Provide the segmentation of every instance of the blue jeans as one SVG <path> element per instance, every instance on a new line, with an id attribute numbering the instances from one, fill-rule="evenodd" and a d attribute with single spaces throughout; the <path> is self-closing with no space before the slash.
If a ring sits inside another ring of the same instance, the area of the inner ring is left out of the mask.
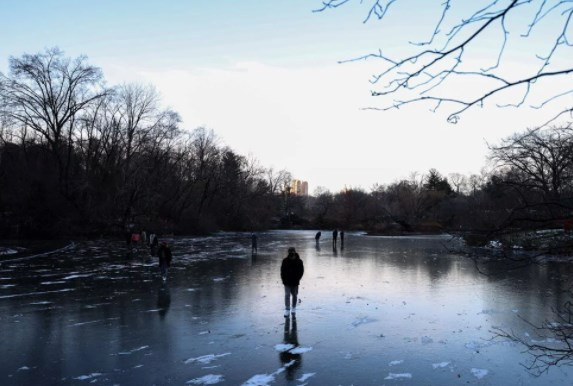
<path id="1" fill-rule="evenodd" d="M 284 285 L 285 293 L 285 309 L 290 310 L 290 305 L 291 295 L 292 297 L 292 308 L 296 308 L 298 291 L 298 286 L 288 286 Z"/>

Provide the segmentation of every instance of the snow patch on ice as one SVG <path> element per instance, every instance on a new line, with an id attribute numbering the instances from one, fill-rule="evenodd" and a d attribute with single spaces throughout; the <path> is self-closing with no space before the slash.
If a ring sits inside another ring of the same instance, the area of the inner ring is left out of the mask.
<path id="1" fill-rule="evenodd" d="M 123 352 L 119 352 L 118 355 L 129 355 L 135 352 L 141 351 L 146 349 L 150 347 L 148 345 L 144 345 L 146 346 L 143 346 L 133 349 L 129 351 Z"/>
<path id="2" fill-rule="evenodd" d="M 308 352 L 312 350 L 312 347 L 297 347 L 289 351 L 289 353 L 294 354 L 300 354 Z"/>
<path id="3" fill-rule="evenodd" d="M 224 379 L 223 375 L 222 375 L 209 374 L 202 377 L 193 379 L 187 382 L 186 383 L 186 384 L 207 385 L 212 385 L 224 381 Z"/>
<path id="4" fill-rule="evenodd" d="M 412 374 L 410 373 L 389 373 L 389 375 L 383 379 L 385 379 L 385 380 L 404 379 L 410 379 L 412 378 Z"/>
<path id="5" fill-rule="evenodd" d="M 439 362 L 441 363 L 436 363 L 432 364 L 432 367 L 435 369 L 447 367 L 452 362 Z"/>
<path id="6" fill-rule="evenodd" d="M 89 273 L 91 274 L 75 274 L 67 276 L 61 279 L 64 280 L 71 280 L 71 279 L 87 277 L 93 276 L 93 274 Z"/>
<path id="7" fill-rule="evenodd" d="M 284 352 L 293 349 L 295 346 L 292 344 L 278 344 L 276 345 L 275 346 L 275 350 L 279 351 L 280 352 Z"/>
<path id="8" fill-rule="evenodd" d="M 423 336 L 421 339 L 421 343 L 424 344 L 428 344 L 433 343 L 433 339 L 431 339 L 431 338 L 427 336 Z"/>
<path id="9" fill-rule="evenodd" d="M 403 360 L 394 360 L 389 363 L 389 366 L 393 366 L 401 364 L 405 361 Z"/>
<path id="10" fill-rule="evenodd" d="M 77 326 L 81 326 L 89 324 L 97 323 L 102 321 L 104 320 L 92 320 L 94 321 L 81 322 L 75 323 L 69 326 L 73 327 Z"/>
<path id="11" fill-rule="evenodd" d="M 357 327 L 361 325 L 371 323 L 376 321 L 376 319 L 373 319 L 366 316 L 358 318 L 352 322 L 352 326 L 355 327 Z"/>
<path id="12" fill-rule="evenodd" d="M 191 358 L 187 359 L 184 363 L 187 364 L 197 362 L 204 364 L 208 364 L 217 359 L 232 354 L 230 353 L 225 353 L 221 354 L 211 354 L 200 356 L 201 357 Z"/>
<path id="13" fill-rule="evenodd" d="M 289 367 L 293 365 L 297 361 L 292 360 L 274 372 L 270 374 L 259 374 L 255 375 L 241 385 L 244 386 L 267 386 L 275 380 L 275 376 L 285 371 Z"/>
<path id="14" fill-rule="evenodd" d="M 31 369 L 27 366 L 23 366 L 21 367 L 16 371 L 26 371 Z"/>
<path id="15" fill-rule="evenodd" d="M 225 280 L 229 278 L 229 276 L 225 276 L 227 277 L 218 277 L 211 279 L 215 282 L 220 282 Z"/>
<path id="16" fill-rule="evenodd" d="M 472 367 L 471 372 L 476 378 L 481 379 L 485 377 L 489 372 L 487 369 L 481 369 L 473 368 Z"/>
<path id="17" fill-rule="evenodd" d="M 92 373 L 88 375 L 82 375 L 74 378 L 72 379 L 83 380 L 87 380 L 95 378 L 100 376 L 104 374 L 101 373 Z"/>
<path id="18" fill-rule="evenodd" d="M 304 382 L 308 379 L 315 375 L 317 373 L 306 373 L 301 376 L 301 377 L 297 379 L 300 382 Z"/>
<path id="19" fill-rule="evenodd" d="M 76 289 L 71 288 L 68 288 L 64 289 L 51 291 L 33 292 L 27 293 L 8 295 L 0 296 L 0 299 L 10 298 L 21 297 L 29 296 L 40 295 L 51 293 L 55 293 L 64 292 L 74 291 Z"/>

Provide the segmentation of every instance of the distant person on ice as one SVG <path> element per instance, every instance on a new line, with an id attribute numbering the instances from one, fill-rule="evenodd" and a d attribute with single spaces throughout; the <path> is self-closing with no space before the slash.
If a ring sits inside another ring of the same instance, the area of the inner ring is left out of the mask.
<path id="1" fill-rule="evenodd" d="M 155 256 L 157 252 L 157 249 L 159 244 L 158 239 L 156 234 L 151 234 L 149 238 L 150 248 L 150 254 L 151 256 Z"/>
<path id="2" fill-rule="evenodd" d="M 333 248 L 336 249 L 337 245 L 338 230 L 336 228 L 333 232 Z"/>
<path id="3" fill-rule="evenodd" d="M 288 256 L 283 259 L 281 267 L 281 277 L 285 291 L 285 311 L 284 316 L 288 318 L 289 313 L 296 314 L 296 307 L 299 283 L 304 273 L 304 269 L 303 262 L 300 258 L 294 247 L 290 247 L 288 250 Z"/>
<path id="4" fill-rule="evenodd" d="M 257 235 L 254 233 L 253 232 L 251 236 L 252 246 L 252 254 L 254 254 L 258 253 L 257 240 Z"/>
<path id="5" fill-rule="evenodd" d="M 159 261 L 159 265 L 161 274 L 163 281 L 167 281 L 167 272 L 172 260 L 172 253 L 170 248 L 166 242 L 162 242 L 159 247 L 158 251 Z"/>
<path id="6" fill-rule="evenodd" d="M 321 233 L 320 231 L 316 233 L 315 238 L 316 243 L 318 244 L 321 237 Z"/>
<path id="7" fill-rule="evenodd" d="M 344 247 L 344 234 L 345 234 L 343 230 L 341 230 L 340 233 L 341 245 L 341 249 L 345 248 Z"/>

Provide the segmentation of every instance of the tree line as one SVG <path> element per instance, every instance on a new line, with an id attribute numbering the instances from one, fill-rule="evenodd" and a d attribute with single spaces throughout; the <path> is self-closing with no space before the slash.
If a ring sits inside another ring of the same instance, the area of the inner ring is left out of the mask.
<path id="1" fill-rule="evenodd" d="M 0 233 L 5 237 L 50 237 L 85 234 L 115 234 L 132 227 L 160 232 L 201 233 L 224 229 L 258 229 L 272 226 L 283 205 L 280 193 L 290 182 L 290 173 L 264 168 L 255 160 L 241 155 L 222 145 L 212 131 L 202 127 L 189 132 L 180 128 L 180 117 L 175 111 L 161 107 L 159 94 L 151 85 L 125 84 L 113 87 L 106 86 L 102 71 L 88 62 L 86 57 L 68 58 L 60 49 L 54 48 L 40 53 L 10 58 L 8 75 L 0 74 L 0 215 Z"/>

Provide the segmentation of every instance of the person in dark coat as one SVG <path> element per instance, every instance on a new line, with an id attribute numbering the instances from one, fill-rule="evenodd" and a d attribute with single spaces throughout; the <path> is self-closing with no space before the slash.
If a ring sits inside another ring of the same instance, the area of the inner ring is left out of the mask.
<path id="1" fill-rule="evenodd" d="M 163 281 L 166 281 L 167 277 L 167 272 L 172 260 L 172 253 L 170 248 L 166 242 L 162 242 L 159 247 L 158 251 L 159 261 L 159 265 Z"/>
<path id="2" fill-rule="evenodd" d="M 283 259 L 281 267 L 281 277 L 285 290 L 285 317 L 289 317 L 289 313 L 296 314 L 296 308 L 299 284 L 304 272 L 304 267 L 303 263 L 295 249 L 292 247 L 288 249 L 288 256 Z"/>
<path id="3" fill-rule="evenodd" d="M 341 249 L 345 248 L 344 247 L 344 234 L 345 234 L 343 230 L 341 230 L 340 233 L 341 245 Z"/>

